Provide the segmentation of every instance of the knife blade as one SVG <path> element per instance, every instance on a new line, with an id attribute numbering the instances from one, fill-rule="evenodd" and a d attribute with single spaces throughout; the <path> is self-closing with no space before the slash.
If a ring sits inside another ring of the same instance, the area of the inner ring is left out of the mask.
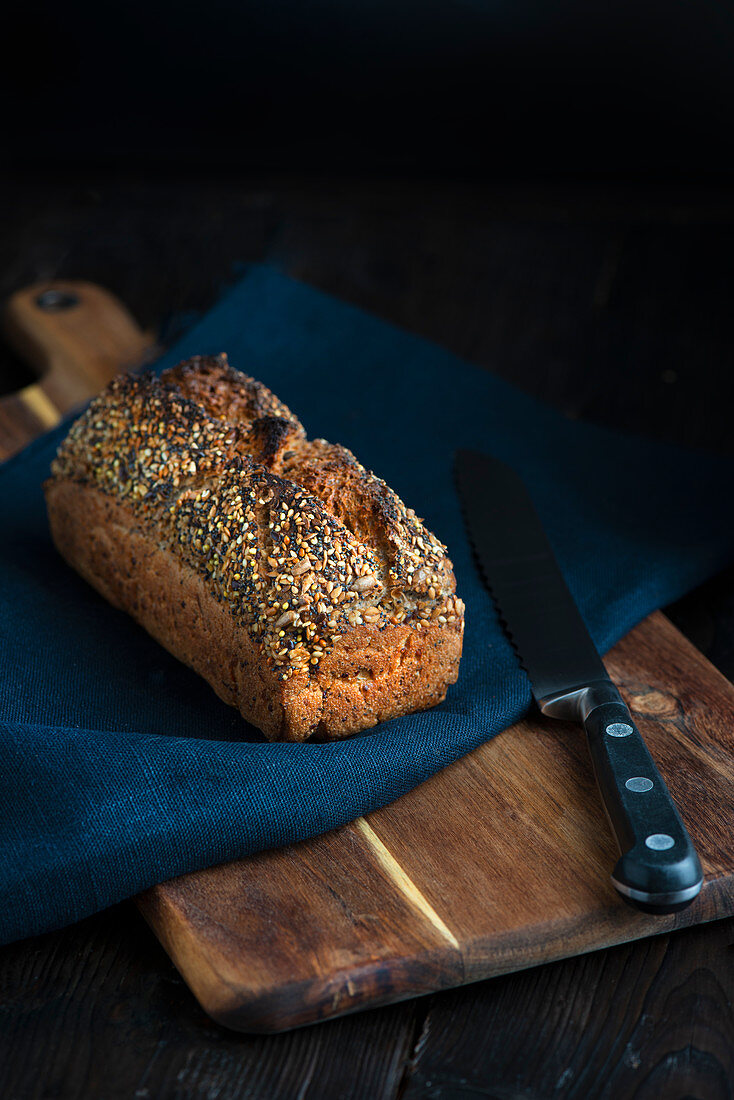
<path id="1" fill-rule="evenodd" d="M 627 707 L 608 674 L 564 578 L 532 500 L 519 475 L 503 462 L 477 452 L 461 450 L 456 453 L 456 483 L 470 538 L 480 568 L 507 633 L 530 680 L 534 700 L 544 715 L 584 725 L 601 799 L 621 854 L 611 874 L 613 884 L 625 900 L 648 913 L 674 913 L 691 903 L 701 890 L 703 873 L 696 851 L 666 786 Z"/>

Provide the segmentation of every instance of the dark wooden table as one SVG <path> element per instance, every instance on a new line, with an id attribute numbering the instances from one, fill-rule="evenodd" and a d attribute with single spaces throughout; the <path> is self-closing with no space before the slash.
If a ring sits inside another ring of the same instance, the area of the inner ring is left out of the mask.
<path id="1" fill-rule="evenodd" d="M 652 188 L 571 184 L 487 187 L 427 183 L 220 178 L 213 172 L 193 180 L 95 177 L 17 179 L 0 184 L 0 297 L 41 277 L 83 277 L 105 284 L 125 300 L 141 323 L 175 335 L 177 314 L 206 309 L 231 277 L 234 261 L 269 259 L 286 271 L 444 344 L 573 415 L 664 439 L 731 452 L 734 195 L 711 187 L 667 192 Z M 734 925 L 730 921 L 656 938 L 280 1036 L 251 1038 L 224 1031 L 204 1015 L 132 905 L 126 903 L 70 928 L 0 949 L 0 1095 L 6 1100 L 38 1098 L 160 1098 L 348 1100 L 611 1098 L 716 1100 L 734 1095 Z M 668 612 L 727 676 L 734 679 L 734 573 L 717 578 Z M 0 384 L 9 391 L 30 380 L 8 350 L 0 347 Z"/>

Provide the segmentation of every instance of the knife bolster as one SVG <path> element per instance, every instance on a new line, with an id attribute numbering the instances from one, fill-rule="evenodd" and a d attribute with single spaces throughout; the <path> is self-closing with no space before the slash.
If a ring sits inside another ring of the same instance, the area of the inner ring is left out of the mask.
<path id="1" fill-rule="evenodd" d="M 617 689 L 610 680 L 600 680 L 589 684 L 564 690 L 538 700 L 539 709 L 546 716 L 568 721 L 585 722 L 591 712 L 600 706 L 610 703 L 616 703 L 626 707 Z"/>

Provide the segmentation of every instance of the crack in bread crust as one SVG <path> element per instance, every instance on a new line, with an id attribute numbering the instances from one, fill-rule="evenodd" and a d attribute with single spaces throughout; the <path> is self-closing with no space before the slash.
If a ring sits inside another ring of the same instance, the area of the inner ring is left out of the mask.
<path id="1" fill-rule="evenodd" d="M 339 737 L 440 701 L 459 672 L 464 606 L 456 596 L 453 570 L 445 548 L 382 480 L 366 470 L 346 448 L 307 438 L 300 422 L 264 385 L 230 368 L 224 356 L 193 359 L 160 375 L 120 376 L 87 408 L 60 446 L 46 490 L 53 535 L 65 558 L 112 601 L 134 615 L 165 646 L 207 678 L 217 692 L 272 738 Z M 167 583 L 180 586 L 185 581 L 193 588 L 188 599 L 202 608 L 195 621 L 165 609 Z M 90 514 L 107 516 L 91 532 Z M 206 652 L 216 653 L 217 671 Z"/>

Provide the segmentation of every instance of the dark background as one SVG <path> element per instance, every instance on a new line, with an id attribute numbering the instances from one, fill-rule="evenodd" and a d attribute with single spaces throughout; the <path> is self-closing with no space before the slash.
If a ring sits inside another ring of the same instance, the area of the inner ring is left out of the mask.
<path id="1" fill-rule="evenodd" d="M 726 4 L 359 3 L 163 4 L 51 5 L 5 7 L 0 75 L 6 112 L 0 150 L 0 299 L 30 282 L 58 276 L 96 280 L 118 293 L 143 325 L 169 340 L 191 315 L 211 305 L 242 261 L 264 261 L 447 346 L 576 417 L 731 454 L 734 150 L 734 11 Z M 130 903 L 75 926 L 0 950 L 0 1094 L 10 1098 L 321 1098 L 473 1100 L 732 1098 L 734 1076 L 734 929 L 728 920 L 274 1038 L 237 1037 L 207 1020 Z M 734 577 L 727 573 L 667 610 L 728 677 L 734 679 Z M 31 376 L 6 346 L 0 345 L 0 390 L 15 390 Z"/>
<path id="2" fill-rule="evenodd" d="M 508 177 L 568 174 L 696 179 L 733 168 L 732 138 L 734 17 L 731 4 L 704 0 L 622 0 L 616 3 L 527 0 L 272 0 L 268 3 L 209 0 L 203 3 L 108 0 L 104 3 L 11 0 L 4 7 L 2 81 L 6 108 L 2 155 L 10 162 L 36 165 L 167 164 L 183 170 L 238 168 L 332 171 L 427 172 L 451 178 L 458 172 Z"/>

